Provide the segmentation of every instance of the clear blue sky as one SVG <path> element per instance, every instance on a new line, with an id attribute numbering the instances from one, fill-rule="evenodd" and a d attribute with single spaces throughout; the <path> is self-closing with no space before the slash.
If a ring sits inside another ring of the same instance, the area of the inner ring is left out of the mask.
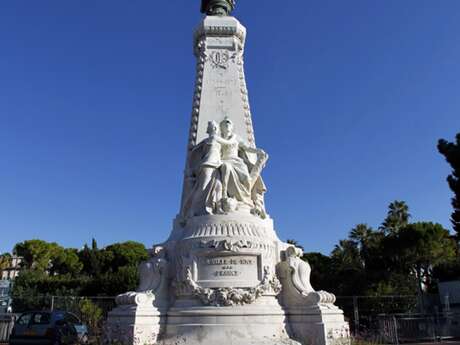
<path id="1" fill-rule="evenodd" d="M 436 149 L 437 140 L 441 137 L 452 140 L 460 128 L 460 0 L 358 0 L 274 1 L 239 0 L 236 15 L 248 29 L 245 64 L 257 142 L 272 157 L 263 175 L 269 190 L 266 198 L 267 208 L 274 220 L 280 238 L 295 238 L 309 251 L 330 252 L 355 224 L 362 222 L 377 227 L 385 217 L 387 205 L 394 199 L 406 200 L 414 219 L 439 222 L 450 229 L 450 192 L 445 181 L 450 169 Z M 192 98 L 195 66 L 192 50 L 192 31 L 200 19 L 198 0 L 145 1 L 98 0 L 94 1 L 24 1 L 16 0 L 0 2 L 0 251 L 11 250 L 16 242 L 36 238 L 57 242 L 65 246 L 80 247 L 94 236 L 101 245 L 128 240 L 140 241 L 149 246 L 164 240 L 170 232 L 172 219 L 178 211 Z"/>

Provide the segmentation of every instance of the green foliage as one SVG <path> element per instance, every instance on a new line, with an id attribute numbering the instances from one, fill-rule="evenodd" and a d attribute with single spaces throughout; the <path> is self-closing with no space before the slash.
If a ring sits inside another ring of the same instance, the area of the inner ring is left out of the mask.
<path id="1" fill-rule="evenodd" d="M 83 265 L 82 272 L 90 276 L 99 276 L 103 270 L 103 266 L 106 266 L 108 261 L 109 261 L 106 257 L 104 250 L 99 250 L 96 241 L 93 237 L 92 241 L 92 245 L 90 249 L 86 243 L 84 247 L 78 254 L 80 261 Z"/>
<path id="2" fill-rule="evenodd" d="M 391 260 L 393 267 L 400 271 L 415 275 L 418 283 L 417 288 L 421 291 L 424 285 L 429 288 L 433 286 L 433 268 L 440 265 L 449 263 L 454 261 L 456 257 L 456 247 L 455 243 L 451 238 L 449 232 L 440 225 L 429 222 L 419 222 L 410 224 L 398 232 L 387 237 L 384 244 L 387 254 L 388 260 Z"/>
<path id="3" fill-rule="evenodd" d="M 389 234 L 398 232 L 399 230 L 403 228 L 408 224 L 410 216 L 409 209 L 407 205 L 404 201 L 399 201 L 397 200 L 393 202 L 388 206 L 389 209 L 387 215 L 380 228 L 384 233 Z"/>
<path id="4" fill-rule="evenodd" d="M 447 178 L 448 184 L 454 195 L 452 200 L 453 212 L 451 216 L 451 220 L 453 227 L 457 234 L 457 240 L 460 240 L 460 132 L 456 136 L 456 142 L 449 142 L 443 139 L 439 140 L 438 145 L 438 149 L 441 154 L 445 157 L 446 161 L 450 164 L 452 168 L 452 172 Z"/>
<path id="5" fill-rule="evenodd" d="M 136 266 L 125 266 L 120 268 L 119 268 L 117 272 L 107 272 L 97 277 L 94 277 L 84 289 L 81 295 L 86 296 L 96 296 L 100 295 L 109 296 L 115 296 L 122 293 L 135 290 L 138 284 L 138 271 Z"/>
<path id="6" fill-rule="evenodd" d="M 286 243 L 287 241 L 287 243 L 292 245 L 303 250 L 304 250 L 304 247 L 303 246 L 299 244 L 299 242 L 293 239 L 287 239 Z"/>
<path id="7" fill-rule="evenodd" d="M 108 260 L 107 260 L 110 266 L 106 268 L 115 271 L 119 268 L 125 266 L 137 266 L 139 262 L 144 261 L 148 259 L 148 252 L 143 244 L 132 241 L 128 241 L 123 243 L 116 243 L 107 247 L 105 250 Z"/>
<path id="8" fill-rule="evenodd" d="M 310 265 L 312 269 L 311 276 L 311 283 L 315 290 L 320 290 L 331 291 L 334 287 L 335 282 L 333 277 L 329 274 L 332 263 L 332 259 L 328 256 L 324 255 L 320 253 L 305 253 L 302 259 L 307 261 Z"/>
<path id="9" fill-rule="evenodd" d="M 65 248 L 60 248 L 56 253 L 55 257 L 51 261 L 51 265 L 50 274 L 58 274 L 63 275 L 68 274 L 72 276 L 77 276 L 81 271 L 84 265 L 80 262 L 78 254 L 78 250 L 69 248 L 63 249 Z"/>
<path id="10" fill-rule="evenodd" d="M 415 295 L 423 287 L 432 290 L 436 287 L 436 278 L 453 266 L 458 267 L 457 272 L 460 272 L 460 261 L 456 256 L 457 245 L 450 237 L 449 232 L 440 225 L 427 222 L 417 223 L 408 223 L 409 217 L 409 209 L 404 201 L 395 201 L 389 205 L 388 214 L 378 232 L 365 224 L 358 224 L 351 230 L 347 239 L 340 240 L 329 257 L 316 253 L 306 253 L 303 258 L 308 261 L 312 267 L 311 281 L 315 288 L 329 290 L 339 296 L 359 295 L 368 296 L 397 295 Z M 413 307 L 413 301 L 405 306 L 409 309 Z M 369 310 L 377 306 L 369 305 Z"/>
<path id="11" fill-rule="evenodd" d="M 45 272 L 50 268 L 51 260 L 58 255 L 58 252 L 63 249 L 56 243 L 49 243 L 45 241 L 35 239 L 26 241 L 16 244 L 14 251 L 17 255 L 23 257 L 23 263 L 27 269 L 32 269 Z"/>
<path id="12" fill-rule="evenodd" d="M 4 269 L 10 267 L 12 258 L 10 254 L 9 253 L 5 253 L 1 255 L 0 256 L 0 272 Z"/>
<path id="13" fill-rule="evenodd" d="M 443 263 L 433 268 L 433 277 L 438 281 L 445 281 L 458 280 L 460 277 L 460 258 L 458 255 L 454 260 L 449 262 Z M 458 252 L 458 248 L 457 247 L 456 252 Z"/>
<path id="14" fill-rule="evenodd" d="M 114 296 L 121 293 L 134 290 L 138 284 L 138 272 L 137 268 L 140 262 L 148 259 L 148 253 L 144 245 L 134 242 L 116 243 L 104 249 L 99 249 L 94 239 L 90 249 L 87 245 L 81 250 L 61 247 L 55 243 L 50 243 L 39 240 L 32 240 L 16 244 L 15 250 L 18 255 L 24 256 L 24 268 L 14 283 L 13 293 L 16 298 L 15 310 L 32 309 L 50 307 L 51 296 Z M 42 295 L 46 302 L 36 297 Z"/>
<path id="15" fill-rule="evenodd" d="M 94 331 L 94 330 L 98 329 L 102 320 L 103 313 L 102 309 L 95 304 L 90 300 L 85 298 L 80 301 L 79 305 L 79 309 L 82 321 L 89 326 L 90 329 Z"/>

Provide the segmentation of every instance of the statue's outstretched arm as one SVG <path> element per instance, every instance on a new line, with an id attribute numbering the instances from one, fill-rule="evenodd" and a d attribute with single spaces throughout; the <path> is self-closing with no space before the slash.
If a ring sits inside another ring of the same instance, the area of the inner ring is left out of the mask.
<path id="1" fill-rule="evenodd" d="M 211 138 L 212 139 L 216 140 L 219 144 L 230 145 L 232 144 L 232 141 L 225 139 L 220 136 L 215 134 L 216 135 L 212 135 Z"/>
<path id="2" fill-rule="evenodd" d="M 267 155 L 267 153 L 263 150 L 259 148 L 257 148 L 251 147 L 247 145 L 244 142 L 240 141 L 239 144 L 240 148 L 244 150 L 249 153 L 259 154 L 263 155 Z"/>

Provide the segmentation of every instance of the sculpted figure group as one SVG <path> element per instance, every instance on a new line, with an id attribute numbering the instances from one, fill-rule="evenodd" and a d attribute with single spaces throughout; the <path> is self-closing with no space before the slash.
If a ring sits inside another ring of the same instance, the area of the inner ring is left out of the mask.
<path id="1" fill-rule="evenodd" d="M 207 131 L 208 137 L 193 148 L 189 155 L 187 173 L 188 188 L 183 202 L 182 217 L 187 218 L 209 214 L 223 214 L 242 209 L 246 209 L 262 218 L 266 218 L 263 196 L 266 190 L 265 186 L 261 178 L 260 173 L 268 159 L 268 155 L 262 150 L 248 146 L 233 132 L 233 124 L 231 120 L 226 118 L 219 125 L 214 121 L 209 121 Z M 252 161 L 250 155 L 255 156 Z"/>

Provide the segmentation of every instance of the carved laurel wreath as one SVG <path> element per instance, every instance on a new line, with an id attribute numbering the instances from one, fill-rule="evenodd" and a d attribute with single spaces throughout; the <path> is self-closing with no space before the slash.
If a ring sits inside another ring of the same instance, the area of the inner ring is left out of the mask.
<path id="1" fill-rule="evenodd" d="M 276 277 L 271 275 L 268 265 L 264 269 L 264 276 L 260 284 L 255 287 L 251 288 L 203 288 L 193 280 L 191 269 L 188 265 L 186 269 L 186 283 L 191 290 L 192 294 L 200 299 L 203 304 L 214 306 L 229 306 L 249 304 L 253 303 L 260 297 L 265 294 L 270 293 L 278 294 L 281 290 L 281 285 L 279 281 Z"/>

